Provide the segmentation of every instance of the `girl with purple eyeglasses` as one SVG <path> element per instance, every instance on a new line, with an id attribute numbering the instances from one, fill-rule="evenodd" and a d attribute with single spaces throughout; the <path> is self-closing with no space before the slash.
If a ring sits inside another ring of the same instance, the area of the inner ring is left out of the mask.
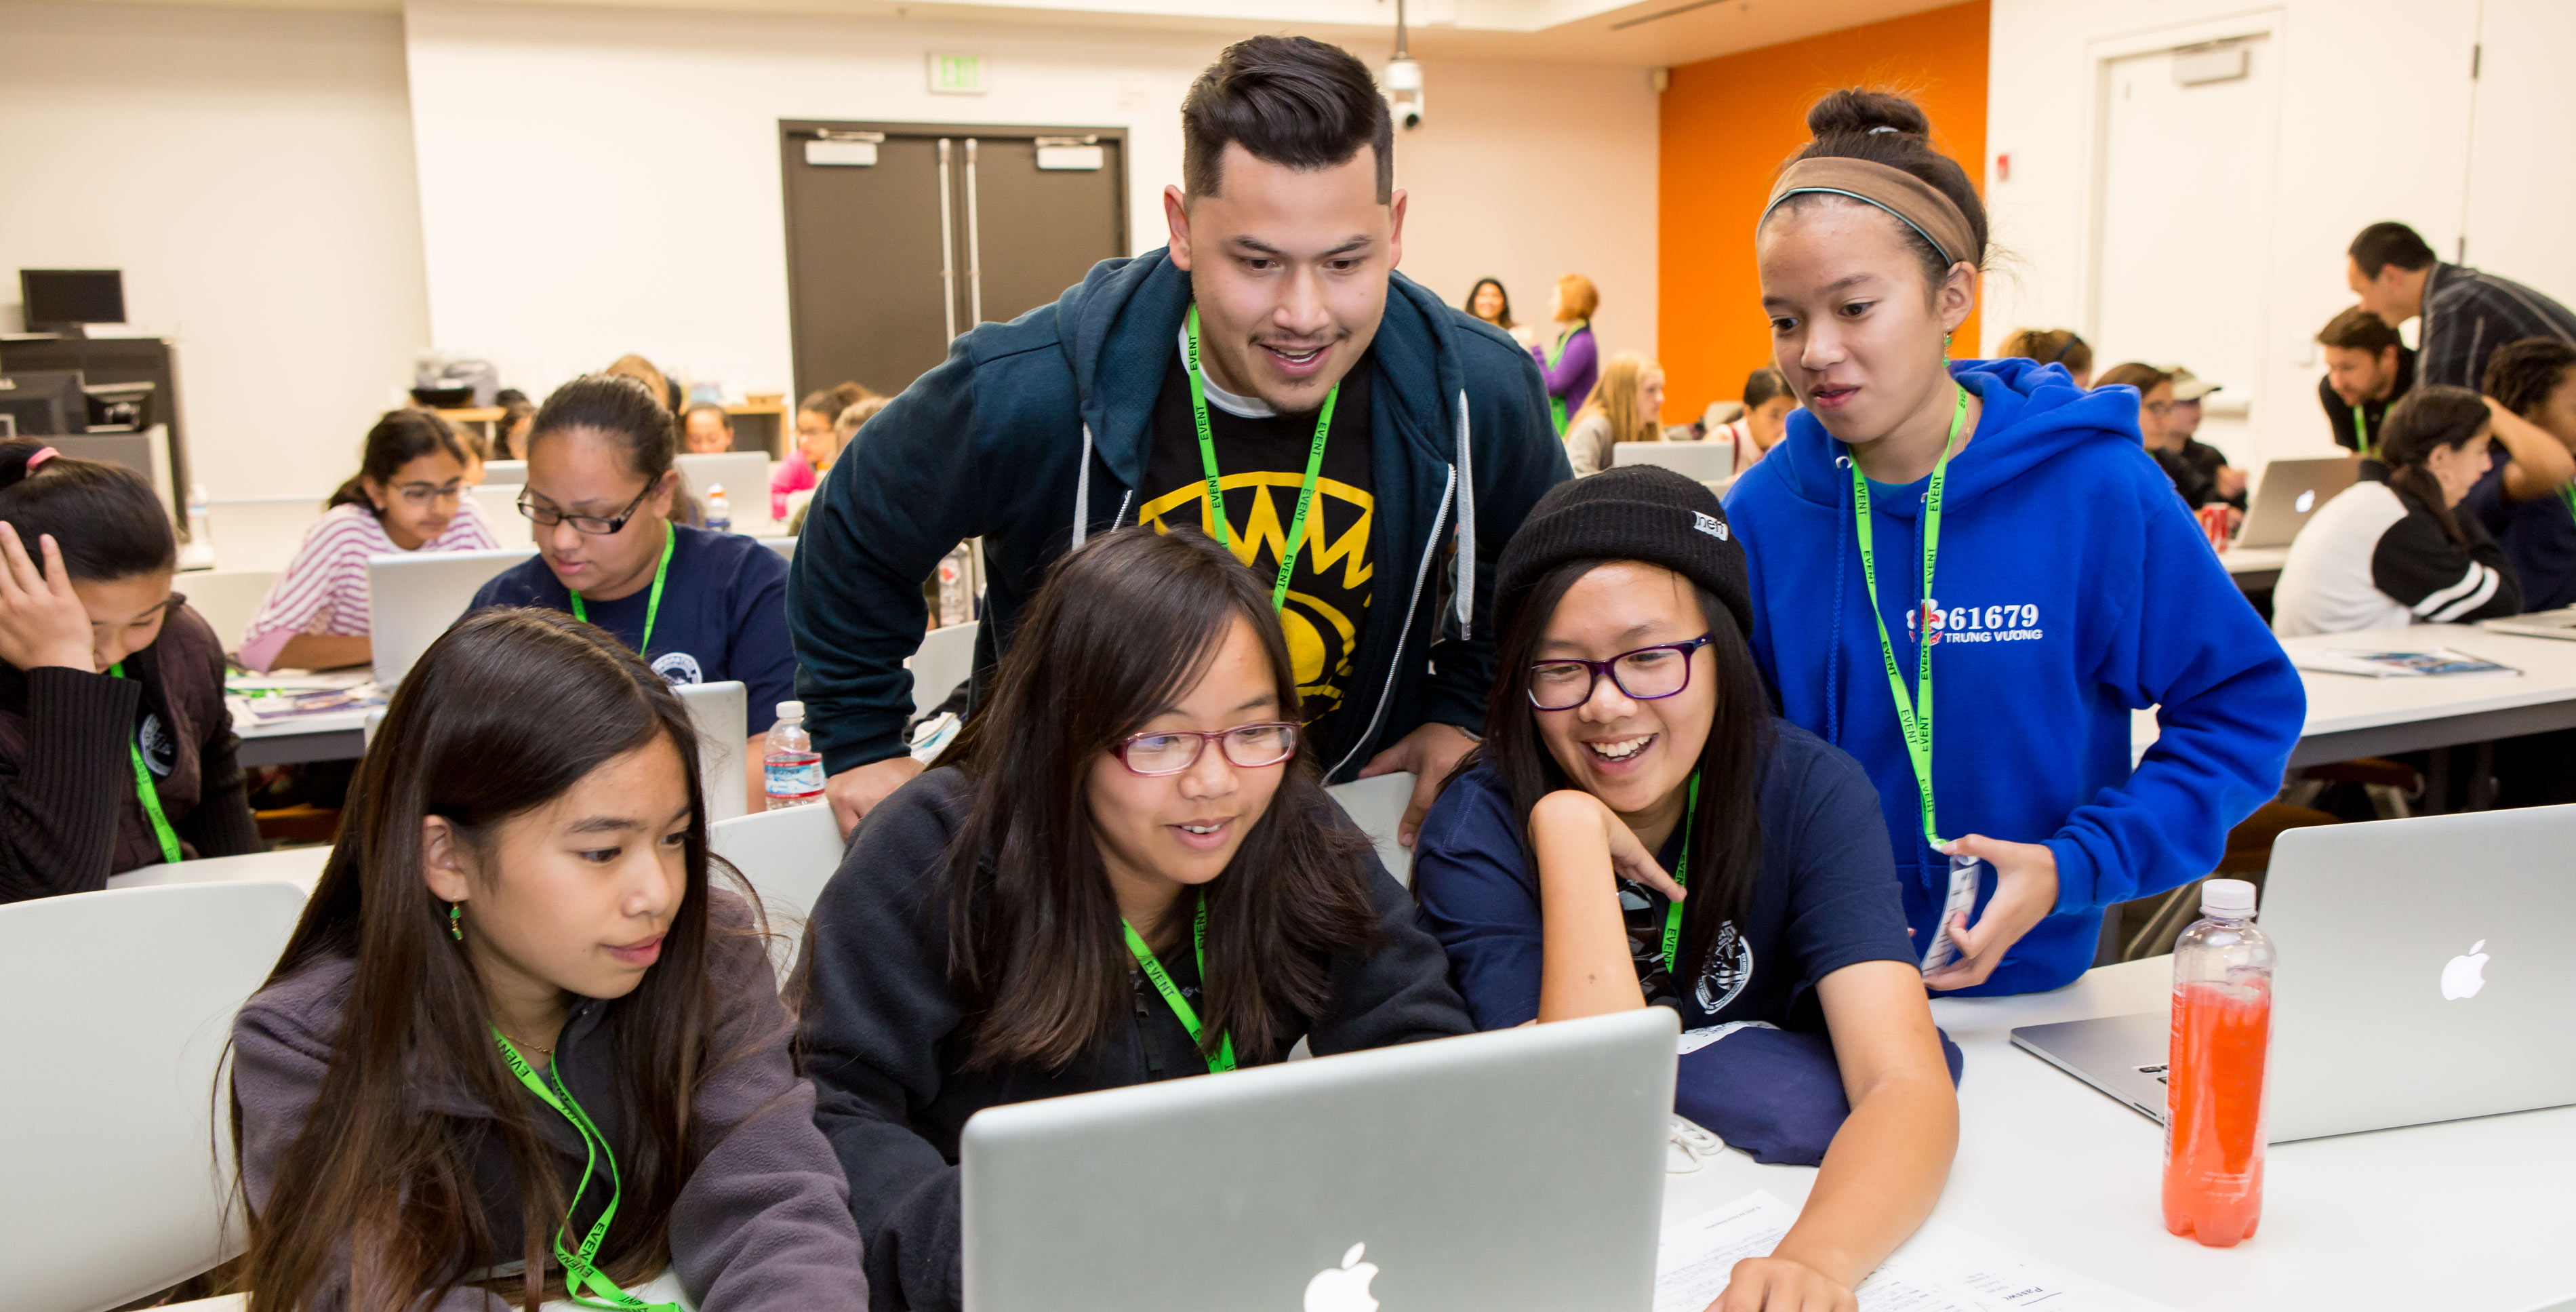
<path id="1" fill-rule="evenodd" d="M 1448 949 L 1455 982 L 1480 1030 L 1659 1005 L 1676 1008 L 1684 1026 L 1676 1110 L 1762 1161 L 1822 1164 L 1801 1219 L 1771 1256 L 1744 1261 L 1714 1308 L 1727 1312 L 1852 1306 L 1852 1288 L 1928 1214 L 1944 1183 L 1956 1142 L 1955 1057 L 1931 1021 L 1874 791 L 1857 762 L 1813 735 L 1779 720 L 1748 643 L 1753 621 L 1744 554 L 1715 496 L 1672 470 L 1632 465 L 1560 485 L 1544 496 L 1502 553 L 1495 595 L 1501 635 L 1484 740 L 1429 811 L 1414 857 L 1414 887 L 1423 923 Z"/>

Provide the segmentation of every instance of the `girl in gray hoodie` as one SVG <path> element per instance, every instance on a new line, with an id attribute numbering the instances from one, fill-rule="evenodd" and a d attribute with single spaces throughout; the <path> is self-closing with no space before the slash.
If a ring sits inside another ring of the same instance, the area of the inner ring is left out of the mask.
<path id="1" fill-rule="evenodd" d="M 553 612 L 492 610 L 470 617 L 433 646 L 406 678 L 366 759 L 321 884 L 274 973 L 234 1023 L 233 1136 L 250 1239 L 243 1278 L 254 1308 L 491 1312 L 571 1295 L 587 1306 L 667 1310 L 672 1287 L 702 1312 L 864 1310 L 869 1301 L 843 1173 L 814 1122 L 812 1087 L 796 1076 L 755 903 L 712 888 L 691 721 L 665 682 L 603 632 Z"/>

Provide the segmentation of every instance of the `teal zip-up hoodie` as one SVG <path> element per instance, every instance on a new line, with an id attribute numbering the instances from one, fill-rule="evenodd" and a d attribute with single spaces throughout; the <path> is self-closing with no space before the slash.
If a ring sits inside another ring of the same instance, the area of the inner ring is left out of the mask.
<path id="1" fill-rule="evenodd" d="M 1153 410 L 1191 295 L 1190 276 L 1160 251 L 1101 263 L 1059 299 L 1006 324 L 980 324 L 872 420 L 819 488 L 793 563 L 787 604 L 810 733 L 829 773 L 900 755 L 913 700 L 905 659 L 918 648 L 928 618 L 920 584 L 959 541 L 982 537 L 987 583 L 976 657 L 978 685 L 1006 647 L 1048 564 L 1092 534 L 1135 523 L 1136 493 L 1151 455 Z M 1499 551 L 1542 492 L 1571 473 L 1551 427 L 1538 369 L 1522 347 L 1395 273 L 1372 351 L 1373 596 L 1347 703 L 1359 716 L 1327 767 L 1338 780 L 1427 720 L 1479 731 L 1493 671 L 1490 588 Z"/>
<path id="2" fill-rule="evenodd" d="M 1983 402 L 1974 438 L 1948 464 L 1936 575 L 1934 784 L 1940 833 L 2046 844 L 2057 857 L 2057 908 L 2018 942 L 1975 996 L 2058 988 L 2082 974 L 2094 960 L 2103 908 L 2211 874 L 2231 828 L 2275 795 L 2305 720 L 2304 685 L 2141 443 L 2134 389 L 2077 390 L 2063 367 L 2009 359 L 1953 362 L 1952 373 Z M 1799 409 L 1782 443 L 1729 489 L 1728 514 L 1749 556 L 1757 661 L 1779 691 L 1785 716 L 1857 757 L 1880 795 L 1917 951 L 1930 944 L 1947 890 L 1948 862 L 1924 838 L 1916 788 L 1864 589 L 1846 447 Z M 1879 607 L 1910 695 L 1913 691 L 1926 481 L 1871 489 Z M 2131 711 L 2157 705 L 2161 736 L 2132 769 Z M 1995 891 L 1992 866 L 1985 867 L 1972 922 Z"/>

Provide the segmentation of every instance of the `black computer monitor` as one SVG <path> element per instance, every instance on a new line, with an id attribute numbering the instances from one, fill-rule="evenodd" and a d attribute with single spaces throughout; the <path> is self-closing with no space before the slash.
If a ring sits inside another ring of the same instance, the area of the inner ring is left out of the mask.
<path id="1" fill-rule="evenodd" d="M 16 434 L 21 437 L 79 435 L 87 431 L 88 408 L 79 371 L 27 371 L 0 375 L 0 414 L 14 418 Z"/>
<path id="2" fill-rule="evenodd" d="M 30 332 L 54 331 L 95 323 L 123 323 L 127 320 L 120 270 L 20 270 L 25 323 Z"/>

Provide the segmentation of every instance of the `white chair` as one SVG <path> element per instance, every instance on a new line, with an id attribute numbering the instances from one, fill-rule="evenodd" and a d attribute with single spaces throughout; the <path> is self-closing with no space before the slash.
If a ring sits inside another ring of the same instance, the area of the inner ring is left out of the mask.
<path id="1" fill-rule="evenodd" d="M 782 988 L 795 964 L 807 918 L 816 899 L 845 856 L 845 844 L 829 804 L 821 803 L 749 814 L 709 826 L 710 851 L 731 863 L 758 894 L 769 923 L 772 956 Z"/>
<path id="2" fill-rule="evenodd" d="M 1642 464 L 1653 464 L 1673 469 L 1697 481 L 1708 482 L 1731 479 L 1735 473 L 1733 444 L 1728 442 L 1623 442 L 1612 445 L 1612 467 Z"/>
<path id="3" fill-rule="evenodd" d="M 1359 828 L 1374 840 L 1381 861 L 1400 884 L 1409 884 L 1411 853 L 1398 842 L 1399 824 L 1415 787 L 1416 775 L 1402 772 L 1329 786 L 1326 790 Z"/>
<path id="4" fill-rule="evenodd" d="M 323 513 L 324 494 L 299 496 L 212 500 L 207 505 L 209 530 L 218 565 L 227 570 L 281 570 L 290 562 L 305 535 Z"/>
<path id="5" fill-rule="evenodd" d="M 945 701 L 960 683 L 972 674 L 977 623 L 963 623 L 930 630 L 915 655 L 904 663 L 913 673 L 916 716 L 924 715 Z"/>
<path id="6" fill-rule="evenodd" d="M 527 466 L 524 460 L 492 460 L 485 463 L 484 486 L 497 486 L 506 485 L 513 488 L 512 496 L 516 495 L 515 489 L 526 482 Z"/>
<path id="7" fill-rule="evenodd" d="M 130 1302 L 212 1267 L 239 1249 L 241 1216 L 224 1210 L 234 1182 L 228 1129 L 214 1111 L 229 1104 L 216 1085 L 234 1014 L 274 967 L 307 897 L 290 883 L 245 882 L 110 890 L 0 905 L 0 998 L 0 1050 L 10 1054 L 8 1077 L 0 1079 L 0 1162 L 7 1163 L 0 1195 L 0 1260 L 9 1306 L 91 1312 Z"/>
<path id="8" fill-rule="evenodd" d="M 522 488 L 519 483 L 499 484 L 488 481 L 469 490 L 478 512 L 490 528 L 498 545 L 505 547 L 534 546 L 533 523 L 518 511 L 516 502 Z"/>
<path id="9" fill-rule="evenodd" d="M 276 570 L 215 570 L 184 572 L 175 577 L 174 588 L 187 597 L 188 604 L 208 622 L 224 651 L 237 650 L 249 623 L 277 577 Z"/>

